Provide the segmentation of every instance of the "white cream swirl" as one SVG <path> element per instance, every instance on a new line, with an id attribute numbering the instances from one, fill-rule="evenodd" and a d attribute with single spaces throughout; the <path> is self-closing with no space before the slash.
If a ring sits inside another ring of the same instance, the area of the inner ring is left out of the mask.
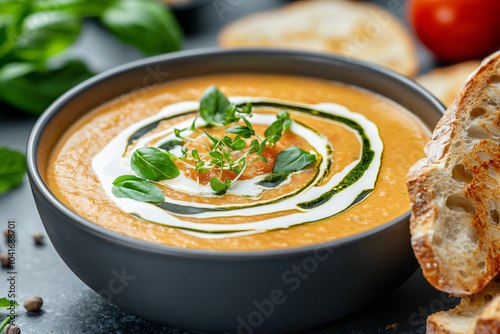
<path id="1" fill-rule="evenodd" d="M 102 149 L 92 160 L 92 166 L 104 190 L 121 210 L 139 217 L 144 220 L 177 228 L 186 233 L 203 238 L 223 238 L 264 232 L 270 230 L 288 228 L 295 225 L 323 220 L 347 209 L 365 196 L 367 192 L 375 187 L 381 164 L 383 145 L 376 125 L 361 114 L 353 112 L 338 104 L 326 103 L 311 105 L 265 98 L 231 97 L 230 101 L 237 104 L 249 102 L 254 103 L 252 123 L 269 125 L 277 118 L 272 114 L 258 114 L 259 109 L 271 110 L 276 108 L 267 106 L 263 107 L 255 106 L 259 103 L 281 104 L 314 110 L 349 120 L 358 126 L 357 130 L 342 123 L 339 123 L 356 134 L 362 147 L 368 145 L 373 158 L 356 181 L 330 196 L 326 196 L 360 165 L 363 154 L 363 148 L 358 160 L 354 161 L 332 177 L 325 184 L 317 185 L 329 167 L 329 149 L 330 145 L 324 136 L 297 122 L 292 122 L 291 131 L 305 139 L 316 151 L 318 158 L 318 171 L 313 181 L 304 188 L 271 201 L 259 201 L 260 196 L 269 188 L 256 184 L 267 175 L 248 180 L 236 181 L 229 189 L 228 193 L 255 198 L 254 204 L 223 206 L 182 201 L 172 198 L 166 198 L 165 206 L 186 207 L 191 208 L 189 213 L 173 213 L 166 209 L 154 204 L 116 197 L 112 193 L 113 181 L 121 175 L 134 174 L 130 167 L 130 157 L 123 154 L 127 149 L 130 136 L 148 125 L 163 119 L 197 110 L 200 102 L 182 102 L 166 106 L 157 114 L 132 125 L 121 132 Z M 300 212 L 248 223 L 228 224 L 196 223 L 179 219 L 178 215 L 197 218 L 222 218 L 236 216 L 254 216 L 288 210 L 299 210 Z M 213 192 L 209 186 L 198 184 L 181 173 L 179 177 L 159 182 L 170 188 L 197 196 L 213 196 Z M 175 138 L 174 128 L 170 127 L 160 132 L 143 136 L 132 143 L 134 149 L 143 147 L 154 139 L 158 139 L 156 146 Z M 194 116 L 175 124 L 176 128 L 186 128 L 193 122 Z M 359 133 L 360 127 L 368 140 L 363 141 Z M 302 205 L 306 203 L 311 203 L 323 199 L 319 205 Z M 203 126 L 205 121 L 198 119 L 196 125 Z"/>

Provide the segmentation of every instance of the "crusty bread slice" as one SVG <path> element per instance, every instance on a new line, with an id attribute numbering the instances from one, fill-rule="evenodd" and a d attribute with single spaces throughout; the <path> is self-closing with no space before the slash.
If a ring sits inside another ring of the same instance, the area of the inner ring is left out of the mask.
<path id="1" fill-rule="evenodd" d="M 469 61 L 442 68 L 438 68 L 426 74 L 419 77 L 416 81 L 419 83 L 440 99 L 443 104 L 448 107 L 452 104 L 457 94 L 463 86 L 468 76 L 478 68 L 481 63 L 478 61 Z"/>
<path id="2" fill-rule="evenodd" d="M 223 47 L 274 47 L 305 50 L 338 54 L 371 62 L 387 67 L 408 76 L 415 76 L 418 70 L 418 63 L 415 45 L 412 37 L 397 19 L 386 10 L 372 3 L 353 1 L 312 0 L 308 1 L 298 1 L 284 6 L 280 9 L 254 14 L 230 24 L 219 33 L 218 44 Z"/>
<path id="3" fill-rule="evenodd" d="M 499 312 L 500 300 L 500 278 L 496 277 L 485 289 L 478 293 L 470 296 L 464 296 L 458 306 L 451 310 L 436 313 L 429 316 L 427 320 L 427 334 L 487 334 L 500 333 L 500 316 Z"/>
<path id="4" fill-rule="evenodd" d="M 482 311 L 480 316 L 476 323 L 474 334 L 500 334 L 500 288 L 497 283 L 496 297 L 492 301 L 488 303 L 484 310 Z M 485 295 L 483 300 L 487 301 L 490 297 L 489 295 Z"/>
<path id="5" fill-rule="evenodd" d="M 408 186 L 412 207 L 411 228 L 413 249 L 428 281 L 438 289 L 457 295 L 465 295 L 479 292 L 496 276 L 500 269 L 500 94 L 500 51 L 484 60 L 481 66 L 471 76 L 460 93 L 437 125 L 431 139 L 425 148 L 426 157 L 415 164 L 410 170 L 408 177 Z"/>

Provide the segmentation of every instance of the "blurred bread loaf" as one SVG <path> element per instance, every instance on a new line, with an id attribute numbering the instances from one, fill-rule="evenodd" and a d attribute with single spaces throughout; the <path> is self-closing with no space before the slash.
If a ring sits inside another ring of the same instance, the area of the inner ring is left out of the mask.
<path id="1" fill-rule="evenodd" d="M 305 50 L 337 54 L 367 61 L 387 67 L 408 76 L 414 76 L 418 71 L 418 62 L 413 39 L 399 21 L 386 10 L 374 4 L 364 2 L 336 0 L 312 0 L 308 1 L 298 1 L 284 6 L 280 9 L 254 14 L 233 23 L 226 27 L 219 33 L 218 44 L 223 47 L 272 47 Z"/>
<path id="2" fill-rule="evenodd" d="M 419 83 L 440 99 L 443 104 L 448 107 L 452 104 L 457 94 L 463 86 L 468 76 L 478 68 L 481 63 L 480 61 L 469 61 L 447 67 L 439 68 L 419 77 L 416 81 Z"/>

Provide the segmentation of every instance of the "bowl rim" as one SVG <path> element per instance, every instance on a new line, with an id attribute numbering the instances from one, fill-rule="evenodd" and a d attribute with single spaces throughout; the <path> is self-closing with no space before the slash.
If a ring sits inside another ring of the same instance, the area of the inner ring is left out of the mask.
<path id="1" fill-rule="evenodd" d="M 422 98 L 433 104 L 436 110 L 442 114 L 446 109 L 442 103 L 428 91 L 413 80 L 403 75 L 381 66 L 336 55 L 294 50 L 283 50 L 267 48 L 242 48 L 236 49 L 202 48 L 200 49 L 182 51 L 150 57 L 123 64 L 100 73 L 74 87 L 61 96 L 47 108 L 37 121 L 32 130 L 27 145 L 27 167 L 30 183 L 54 209 L 81 228 L 112 243 L 137 250 L 159 254 L 184 257 L 220 260 L 253 260 L 257 258 L 278 257 L 284 257 L 300 255 L 307 256 L 319 248 L 334 248 L 355 243 L 361 240 L 380 233 L 409 218 L 412 211 L 408 211 L 394 219 L 374 228 L 349 236 L 329 241 L 302 246 L 262 250 L 214 250 L 187 248 L 156 243 L 139 239 L 109 230 L 82 217 L 64 205 L 49 189 L 43 180 L 37 166 L 38 147 L 45 128 L 65 104 L 83 91 L 92 86 L 126 72 L 157 63 L 186 57 L 248 54 L 271 55 L 287 57 L 306 57 L 310 60 L 315 59 L 331 60 L 350 64 L 368 71 L 377 72 L 411 89 Z"/>
<path id="2" fill-rule="evenodd" d="M 183 4 L 175 4 L 177 3 L 170 4 L 167 2 L 163 2 L 163 4 L 170 8 L 173 12 L 179 12 L 188 11 L 196 9 L 198 9 L 207 5 L 212 0 L 192 0 L 188 2 Z"/>

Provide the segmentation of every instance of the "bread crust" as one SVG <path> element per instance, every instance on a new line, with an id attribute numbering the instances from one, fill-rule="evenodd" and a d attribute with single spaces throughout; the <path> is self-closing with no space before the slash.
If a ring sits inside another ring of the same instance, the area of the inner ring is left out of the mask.
<path id="1" fill-rule="evenodd" d="M 381 7 L 372 3 L 336 0 L 310 0 L 293 2 L 275 10 L 253 14 L 228 25 L 219 33 L 218 44 L 222 47 L 273 47 L 313 51 L 337 54 L 372 62 L 389 68 L 410 77 L 416 75 L 418 71 L 418 60 L 414 40 L 397 18 Z"/>
<path id="2" fill-rule="evenodd" d="M 474 332 L 474 334 L 496 334 L 500 333 L 500 320 L 498 319 L 489 319 L 485 320 L 480 318 L 477 322 Z"/>
<path id="3" fill-rule="evenodd" d="M 442 317 L 444 312 L 438 312 L 428 317 L 427 322 L 427 326 L 426 333 L 429 334 L 472 334 L 471 332 L 463 331 L 458 332 L 456 331 L 451 331 L 446 328 L 444 324 L 441 323 L 440 315 Z"/>
<path id="4" fill-rule="evenodd" d="M 463 88 L 437 125 L 429 142 L 425 148 L 426 157 L 415 164 L 408 173 L 408 187 L 412 207 L 411 228 L 413 249 L 427 279 L 431 284 L 440 290 L 457 295 L 469 295 L 480 291 L 500 272 L 500 229 L 499 225 L 500 195 L 498 191 L 500 184 L 500 51 L 484 60 L 481 66 L 471 75 Z"/>

